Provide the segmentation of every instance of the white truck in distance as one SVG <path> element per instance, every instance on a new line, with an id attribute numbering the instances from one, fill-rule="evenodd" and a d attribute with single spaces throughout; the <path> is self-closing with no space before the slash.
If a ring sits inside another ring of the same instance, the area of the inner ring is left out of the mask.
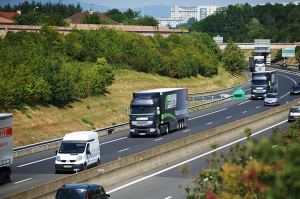
<path id="1" fill-rule="evenodd" d="M 265 71 L 265 60 L 264 56 L 254 56 L 254 60 L 255 72 L 260 72 Z"/>
<path id="2" fill-rule="evenodd" d="M 0 114 L 0 185 L 2 185 L 6 183 L 11 181 L 10 179 L 11 169 L 13 162 L 13 147 L 12 126 L 12 114 Z"/>

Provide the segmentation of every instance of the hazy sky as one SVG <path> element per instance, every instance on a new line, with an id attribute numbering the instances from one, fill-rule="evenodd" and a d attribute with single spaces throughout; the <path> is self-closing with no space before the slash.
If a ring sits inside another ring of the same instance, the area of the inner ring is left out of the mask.
<path id="1" fill-rule="evenodd" d="M 257 4 L 269 2 L 279 2 L 283 3 L 284 2 L 290 2 L 293 0 L 239 0 L 221 0 L 223 1 L 217 0 L 76 0 L 80 2 L 92 3 L 109 7 L 129 7 L 133 8 L 137 7 L 141 7 L 144 5 L 178 5 L 185 6 L 206 5 L 226 5 L 240 3 L 245 3 L 247 2 L 251 4 Z"/>

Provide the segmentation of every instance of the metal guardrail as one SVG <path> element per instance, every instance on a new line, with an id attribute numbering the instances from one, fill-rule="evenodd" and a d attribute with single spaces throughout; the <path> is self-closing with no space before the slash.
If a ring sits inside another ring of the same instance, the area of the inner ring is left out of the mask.
<path id="1" fill-rule="evenodd" d="M 220 96 L 223 94 L 219 94 L 217 98 L 217 95 L 207 95 L 205 99 L 205 96 L 202 96 L 204 100 L 209 100 L 209 99 L 213 101 L 189 107 L 189 111 L 191 109 L 197 108 L 208 105 L 226 100 L 230 98 L 231 97 L 224 97 Z M 13 151 L 15 152 L 33 148 L 57 142 L 59 142 L 64 138 L 56 138 L 58 139 L 49 140 L 32 144 L 14 148 Z M 108 134 L 112 133 L 116 128 L 121 127 L 128 125 L 129 125 L 129 122 L 125 122 L 127 123 L 123 123 L 107 127 L 101 128 L 94 130 L 95 132 L 108 131 Z M 200 93 L 192 93 L 188 95 L 196 95 L 221 92 L 224 91 L 229 90 L 227 91 L 232 90 L 238 87 L 241 87 L 246 85 L 249 83 L 249 79 L 247 82 L 245 82 L 242 84 L 229 88 L 222 89 L 213 91 Z M 199 100 L 194 100 L 197 101 L 201 101 Z"/>

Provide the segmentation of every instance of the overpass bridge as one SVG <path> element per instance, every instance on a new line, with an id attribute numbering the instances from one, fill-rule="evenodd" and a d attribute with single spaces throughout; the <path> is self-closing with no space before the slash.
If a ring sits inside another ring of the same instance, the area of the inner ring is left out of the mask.
<path id="1" fill-rule="evenodd" d="M 300 42 L 296 42 L 294 43 L 271 43 L 270 45 L 270 49 L 273 50 L 279 50 L 285 48 L 295 48 L 296 46 L 300 46 Z M 254 50 L 254 43 L 235 43 L 243 50 Z M 227 43 L 220 43 L 222 44 L 218 44 L 221 49 L 224 50 L 227 45 Z"/>

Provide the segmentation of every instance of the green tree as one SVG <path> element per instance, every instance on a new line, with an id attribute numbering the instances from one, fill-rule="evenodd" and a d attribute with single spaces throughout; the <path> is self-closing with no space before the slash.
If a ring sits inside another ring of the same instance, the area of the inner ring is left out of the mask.
<path id="1" fill-rule="evenodd" d="M 145 26 L 158 26 L 159 23 L 158 22 L 154 17 L 150 16 L 146 16 L 139 18 L 135 23 L 136 25 Z"/>
<path id="2" fill-rule="evenodd" d="M 246 65 L 245 62 L 245 56 L 242 50 L 235 44 L 231 41 L 229 42 L 228 42 L 226 47 L 224 50 L 223 54 L 223 58 L 224 68 L 229 72 L 232 74 L 241 74 L 243 70 L 244 70 Z"/>
<path id="3" fill-rule="evenodd" d="M 115 21 L 119 23 L 123 23 L 123 21 L 124 21 L 126 17 L 125 14 L 123 14 L 120 10 L 116 9 L 110 9 L 112 10 L 107 10 L 109 11 L 105 12 L 105 15 L 109 17 Z"/>
<path id="4" fill-rule="evenodd" d="M 95 13 L 91 13 L 93 14 L 89 14 L 85 15 L 85 16 L 82 20 L 81 22 L 85 24 L 106 24 L 106 22 L 105 21 L 100 19 L 100 17 Z"/>

